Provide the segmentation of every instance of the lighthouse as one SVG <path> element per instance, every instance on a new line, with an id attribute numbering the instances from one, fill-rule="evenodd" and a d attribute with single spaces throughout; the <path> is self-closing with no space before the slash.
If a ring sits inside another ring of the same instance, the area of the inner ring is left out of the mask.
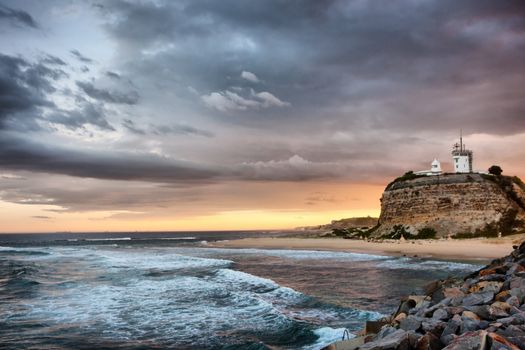
<path id="1" fill-rule="evenodd" d="M 452 155 L 455 173 L 471 173 L 473 168 L 473 152 L 467 149 L 463 143 L 462 139 L 462 135 L 460 132 L 460 142 L 453 145 Z"/>

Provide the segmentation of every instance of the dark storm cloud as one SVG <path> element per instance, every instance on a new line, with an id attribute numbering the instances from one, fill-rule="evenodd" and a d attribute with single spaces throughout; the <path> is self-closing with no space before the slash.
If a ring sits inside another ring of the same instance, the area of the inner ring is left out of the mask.
<path id="1" fill-rule="evenodd" d="M 222 96 L 234 86 L 250 83 L 239 78 L 242 71 L 250 71 L 264 81 L 263 88 L 283 101 L 289 101 L 293 107 L 268 111 L 230 108 L 218 109 L 224 119 L 238 124 L 250 124 L 271 129 L 277 124 L 302 122 L 317 126 L 319 117 L 326 116 L 332 120 L 334 127 L 372 127 L 404 132 L 423 129 L 452 131 L 458 128 L 458 121 L 471 132 L 488 132 L 499 134 L 511 134 L 525 131 L 521 116 L 525 90 L 518 88 L 525 83 L 525 3 L 521 1 L 408 1 L 381 3 L 374 1 L 240 1 L 219 1 L 142 2 L 138 3 L 116 1 L 103 4 L 104 11 L 112 15 L 106 26 L 116 40 L 128 50 L 135 50 L 137 60 L 129 59 L 129 51 L 125 51 L 129 69 L 139 75 L 148 75 L 160 82 L 165 81 L 166 71 L 179 79 L 170 88 L 181 90 L 189 85 L 195 87 L 202 96 Z M 267 123 L 247 117 L 251 115 L 264 115 Z M 463 100 L 458 102 L 458 92 Z"/>
<path id="2" fill-rule="evenodd" d="M 10 8 L 1 4 L 0 5 L 0 20 L 7 20 L 15 24 L 29 27 L 34 28 L 39 28 L 36 22 L 30 14 L 24 11 Z"/>
<path id="3" fill-rule="evenodd" d="M 76 50 L 71 50 L 70 52 L 75 58 L 84 63 L 86 63 L 90 64 L 95 62 L 94 60 L 90 58 L 85 56 L 75 49 Z"/>
<path id="4" fill-rule="evenodd" d="M 6 169 L 59 174 L 89 178 L 116 180 L 132 180 L 170 183 L 185 182 L 189 183 L 209 180 L 219 175 L 216 171 L 188 162 L 168 159 L 151 154 L 140 154 L 129 152 L 113 152 L 81 151 L 57 147 L 25 140 L 20 138 L 2 134 L 0 138 L 0 167 Z"/>
<path id="5" fill-rule="evenodd" d="M 120 80 L 120 78 L 121 78 L 119 74 L 111 71 L 107 71 L 106 74 L 109 77 L 113 79 Z"/>
<path id="6" fill-rule="evenodd" d="M 60 124 L 72 130 L 82 128 L 88 125 L 93 125 L 103 130 L 112 131 L 116 131 L 107 120 L 103 107 L 104 106 L 87 103 L 86 102 L 82 108 L 69 111 L 65 111 L 57 110 L 46 116 L 46 120 L 52 123 Z"/>
<path id="7" fill-rule="evenodd" d="M 80 88 L 90 97 L 94 99 L 110 103 L 121 104 L 125 104 L 132 105 L 137 104 L 139 99 L 139 95 L 137 91 L 130 91 L 126 93 L 117 91 L 110 91 L 105 89 L 97 88 L 91 83 L 87 82 L 77 81 L 76 85 Z"/>
<path id="8" fill-rule="evenodd" d="M 208 137 L 212 137 L 215 135 L 208 131 L 200 129 L 186 125 L 158 125 L 156 126 L 152 126 L 152 133 L 159 135 L 194 135 Z"/>
<path id="9" fill-rule="evenodd" d="M 65 62 L 60 58 L 52 55 L 47 54 L 42 58 L 41 62 L 46 64 L 62 66 L 67 66 L 67 63 Z"/>
<path id="10" fill-rule="evenodd" d="M 32 63 L 20 57 L 6 55 L 0 54 L 0 129 L 5 128 L 7 122 L 16 126 L 30 125 L 38 114 L 36 108 L 46 106 L 53 106 L 53 104 L 47 97 L 47 95 L 56 91 L 51 81 L 58 80 L 67 76 L 65 72 L 60 69 L 50 68 L 41 62 L 37 63 Z"/>
<path id="11" fill-rule="evenodd" d="M 208 131 L 197 128 L 187 125 L 180 124 L 172 125 L 158 125 L 150 124 L 148 128 L 142 128 L 136 125 L 132 120 L 128 119 L 124 119 L 122 124 L 126 129 L 134 134 L 139 135 L 153 134 L 154 135 L 193 135 L 207 137 L 212 137 L 215 135 Z"/>

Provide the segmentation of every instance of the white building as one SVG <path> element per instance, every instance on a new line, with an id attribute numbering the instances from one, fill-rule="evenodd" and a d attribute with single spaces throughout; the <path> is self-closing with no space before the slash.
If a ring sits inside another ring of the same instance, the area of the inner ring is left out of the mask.
<path id="1" fill-rule="evenodd" d="M 441 175 L 442 173 L 440 162 L 436 159 L 435 158 L 431 164 L 431 168 L 430 170 L 426 170 L 420 171 L 415 172 L 416 175 L 428 175 L 426 176 Z"/>
<path id="2" fill-rule="evenodd" d="M 460 143 L 454 144 L 452 152 L 454 169 L 454 173 L 469 173 L 473 172 L 473 151 L 466 149 L 466 148 L 462 141 L 462 136 L 460 136 Z"/>

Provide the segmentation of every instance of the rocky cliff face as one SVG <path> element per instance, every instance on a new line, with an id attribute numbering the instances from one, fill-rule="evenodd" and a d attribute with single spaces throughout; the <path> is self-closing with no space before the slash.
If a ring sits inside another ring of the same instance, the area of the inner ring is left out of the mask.
<path id="1" fill-rule="evenodd" d="M 438 237 L 468 233 L 479 234 L 488 233 L 496 236 L 500 231 L 504 234 L 523 229 L 525 225 L 525 194 L 523 183 L 516 178 L 474 174 L 450 174 L 439 176 L 428 176 L 394 182 L 387 187 L 381 199 L 381 212 L 378 229 L 374 232 L 374 236 L 387 236 L 398 230 L 415 235 L 423 229 L 431 229 L 435 231 Z"/>

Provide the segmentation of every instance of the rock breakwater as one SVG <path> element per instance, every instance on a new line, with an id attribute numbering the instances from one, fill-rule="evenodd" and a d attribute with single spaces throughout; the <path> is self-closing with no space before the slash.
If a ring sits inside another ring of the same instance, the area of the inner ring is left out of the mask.
<path id="1" fill-rule="evenodd" d="M 365 329 L 359 337 L 333 344 L 324 349 L 331 350 L 437 350 L 441 349 L 452 350 L 525 350 L 525 241 L 506 257 L 494 260 L 487 266 L 463 279 L 451 279 L 436 281 L 425 286 L 425 295 L 409 296 L 402 300 L 397 311 L 390 317 L 377 321 L 367 323 Z"/>

